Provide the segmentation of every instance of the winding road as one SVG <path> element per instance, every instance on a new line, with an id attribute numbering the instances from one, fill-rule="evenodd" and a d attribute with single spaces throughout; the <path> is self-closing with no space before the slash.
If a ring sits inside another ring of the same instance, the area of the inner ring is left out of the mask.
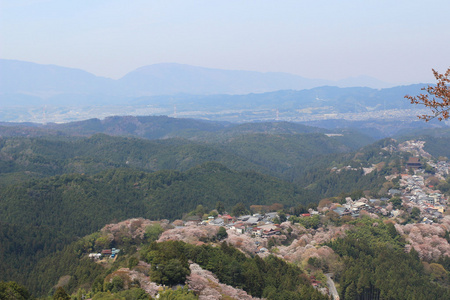
<path id="1" fill-rule="evenodd" d="M 332 273 L 328 273 L 324 275 L 327 277 L 327 283 L 330 293 L 332 296 L 334 300 L 338 300 L 340 299 L 336 288 L 334 282 L 331 278 L 334 274 Z"/>

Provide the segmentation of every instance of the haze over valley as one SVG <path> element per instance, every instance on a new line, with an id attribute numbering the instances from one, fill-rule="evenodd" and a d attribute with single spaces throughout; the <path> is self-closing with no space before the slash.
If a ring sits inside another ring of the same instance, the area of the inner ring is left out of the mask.
<path id="1" fill-rule="evenodd" d="M 288 74 L 209 69 L 176 64 L 161 64 L 140 68 L 117 80 L 99 77 L 81 70 L 9 60 L 0 60 L 3 79 L 0 84 L 0 121 L 15 122 L 58 123 L 121 115 L 145 116 L 150 115 L 164 115 L 181 118 L 193 118 L 236 123 L 270 121 L 280 121 L 301 122 L 321 126 L 330 127 L 330 121 L 346 122 L 338 127 L 350 126 L 348 122 L 385 122 L 402 121 L 409 127 L 421 126 L 414 117 L 424 111 L 410 105 L 403 95 L 416 95 L 424 85 L 420 84 L 391 87 L 369 78 L 364 78 L 366 86 L 357 86 L 363 82 L 357 79 L 338 82 L 307 79 Z M 374 86 L 384 86 L 385 88 L 375 90 Z M 390 131 L 385 136 L 392 135 L 395 131 Z M 399 130 L 405 126 L 399 126 Z"/>

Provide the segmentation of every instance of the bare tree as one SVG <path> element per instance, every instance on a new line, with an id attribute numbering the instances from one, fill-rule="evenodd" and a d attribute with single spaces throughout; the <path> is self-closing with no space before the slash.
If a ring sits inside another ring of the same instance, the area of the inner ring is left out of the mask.
<path id="1" fill-rule="evenodd" d="M 406 95 L 405 98 L 410 100 L 412 104 L 419 104 L 431 109 L 432 114 L 428 115 L 421 115 L 417 117 L 424 120 L 428 122 L 432 119 L 436 118 L 440 121 L 445 120 L 449 118 L 450 102 L 450 86 L 447 84 L 450 84 L 450 66 L 447 71 L 443 74 L 438 73 L 435 69 L 432 70 L 435 77 L 437 81 L 437 85 L 429 85 L 421 89 L 428 94 L 419 94 L 418 96 L 414 96 Z"/>

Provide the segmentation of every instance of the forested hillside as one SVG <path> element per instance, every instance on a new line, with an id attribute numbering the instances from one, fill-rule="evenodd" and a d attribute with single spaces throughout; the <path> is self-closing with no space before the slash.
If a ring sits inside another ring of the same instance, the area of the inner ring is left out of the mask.
<path id="1" fill-rule="evenodd" d="M 326 196 L 335 196 L 341 193 L 373 188 L 376 193 L 384 181 L 384 177 L 376 171 L 364 176 L 360 170 L 346 170 L 338 174 L 328 169 L 310 170 L 302 181 L 303 185 L 308 185 L 307 190 L 297 185 L 248 171 L 235 172 L 221 164 L 211 162 L 190 169 L 184 172 L 176 171 L 161 171 L 153 173 L 147 173 L 129 168 L 105 170 L 97 174 L 70 174 L 33 180 L 3 187 L 0 191 L 0 211 L 2 238 L 2 279 L 13 279 L 24 283 L 28 280 L 23 277 L 36 263 L 76 238 L 97 230 L 103 225 L 115 220 L 121 220 L 132 217 L 144 217 L 152 219 L 168 218 L 173 219 L 178 218 L 202 205 L 206 211 L 213 209 L 220 200 L 228 211 L 238 203 L 243 203 L 247 208 L 253 204 L 266 205 L 281 203 L 287 207 L 316 202 Z M 43 147 L 41 151 L 64 159 L 65 155 L 56 148 Z M 376 152 L 366 154 L 375 161 L 381 159 L 373 156 Z M 108 145 L 104 148 L 120 149 L 120 147 Z M 99 136 L 100 140 L 114 138 Z M 344 162 L 350 158 L 338 157 Z M 374 151 L 379 151 L 379 146 L 374 146 Z M 61 144 L 58 140 L 53 146 Z M 332 157 L 334 164 L 337 157 Z M 129 139 L 121 139 L 130 143 Z"/>
<path id="2" fill-rule="evenodd" d="M 239 170 L 264 170 L 264 168 L 251 163 L 231 153 L 200 143 L 177 139 L 154 141 L 132 138 L 113 137 L 102 134 L 98 134 L 88 138 L 16 138 L 0 139 L 0 155 L 1 173 L 3 177 L 12 176 L 49 176 L 70 173 L 80 173 L 93 174 L 107 169 L 120 167 L 152 171 L 167 169 L 185 170 L 202 163 L 210 161 L 217 161 Z"/>
<path id="3" fill-rule="evenodd" d="M 314 200 L 307 191 L 285 182 L 254 173 L 232 171 L 217 163 L 209 163 L 184 172 L 172 171 L 162 171 L 151 174 L 125 169 L 115 169 L 92 176 L 75 174 L 58 176 L 5 187 L 0 190 L 0 212 L 2 239 L 0 271 L 2 280 L 12 279 L 21 281 L 22 274 L 26 274 L 29 267 L 39 259 L 55 251 L 76 238 L 97 230 L 109 222 L 134 217 L 142 217 L 159 220 L 164 218 L 173 219 L 178 218 L 202 205 L 207 209 L 214 209 L 217 202 L 221 201 L 229 211 L 236 203 L 269 205 L 273 203 L 280 203 L 291 206 L 300 203 L 306 204 Z"/>
<path id="4" fill-rule="evenodd" d="M 437 158 L 440 156 L 445 157 L 450 157 L 450 129 L 446 128 L 434 128 L 436 129 L 420 130 L 406 133 L 402 136 L 398 138 L 401 142 L 409 139 L 421 140 L 425 142 L 424 150 L 428 152 L 433 156 Z"/>
<path id="5" fill-rule="evenodd" d="M 340 285 L 340 293 L 343 300 L 358 299 L 447 299 L 450 295 L 450 291 L 434 282 L 430 282 L 428 275 L 415 250 L 405 254 L 405 240 L 396 230 L 393 223 L 373 223 L 374 220 L 366 219 L 359 222 L 354 230 L 348 232 L 347 237 L 328 243 L 343 260 L 343 271 L 338 277 Z M 443 285 L 448 286 L 448 282 Z"/>
<path id="6" fill-rule="evenodd" d="M 0 136 L 7 137 L 15 137 L 22 136 L 27 137 L 50 136 L 89 136 L 100 133 L 116 136 L 138 137 L 148 139 L 158 139 L 178 137 L 205 142 L 222 142 L 234 137 L 250 134 L 262 133 L 271 135 L 278 134 L 333 133 L 340 135 L 334 138 L 345 143 L 347 147 L 354 149 L 368 144 L 374 140 L 355 129 L 327 129 L 288 122 L 264 122 L 237 124 L 182 118 L 173 118 L 165 116 L 115 116 L 102 119 L 94 119 L 60 124 L 10 123 L 0 123 Z"/>
<path id="7" fill-rule="evenodd" d="M 102 271 L 88 261 L 73 266 L 67 261 L 79 259 L 77 255 L 63 251 L 68 245 L 112 222 L 139 217 L 155 220 L 166 219 L 173 220 L 188 216 L 200 216 L 216 208 L 218 202 L 230 213 L 238 205 L 242 211 L 248 211 L 251 205 L 277 205 L 283 212 L 304 211 L 307 206 L 314 207 L 324 198 L 339 196 L 341 200 L 348 196 L 382 197 L 387 194 L 386 175 L 402 172 L 410 154 L 397 151 L 398 141 L 387 139 L 368 145 L 369 138 L 349 130 L 327 136 L 325 130 L 288 123 L 265 123 L 236 125 L 215 125 L 206 130 L 200 122 L 181 132 L 176 131 L 186 124 L 162 117 L 158 126 L 148 120 L 150 125 L 143 131 L 138 131 L 141 125 L 124 130 L 124 123 L 135 122 L 134 118 L 109 119 L 108 131 L 118 135 L 130 135 L 125 137 L 97 133 L 102 122 L 90 121 L 90 129 L 84 132 L 86 124 L 71 124 L 65 133 L 56 131 L 47 136 L 25 137 L 0 137 L 0 280 L 15 280 L 39 295 L 47 293 L 63 273 L 77 273 L 81 277 L 73 279 L 73 287 L 83 281 L 94 280 Z M 429 136 L 427 142 L 433 155 L 445 155 L 446 149 L 440 141 L 446 138 Z M 254 295 L 275 295 L 278 287 L 268 289 L 256 287 L 249 282 L 246 289 Z M 342 294 L 353 293 L 352 279 L 354 275 L 349 273 L 341 284 Z M 344 260 L 352 250 L 341 250 L 342 244 L 331 245 Z M 377 285 L 368 286 L 368 293 L 380 293 L 384 290 Z M 366 293 L 360 283 L 354 282 L 357 293 Z M 35 278 L 33 274 L 46 271 L 50 273 L 44 277 Z M 54 269 L 55 261 L 65 264 L 69 266 Z M 146 135 L 146 139 L 138 138 L 138 134 Z M 164 121 L 173 124 L 166 128 Z M 345 247 L 360 247 L 349 245 L 350 239 Z"/>
<path id="8" fill-rule="evenodd" d="M 6 138 L 0 139 L 0 175 L 5 183 L 26 178 L 49 176 L 70 173 L 81 173 L 92 174 L 106 169 L 120 167 L 133 168 L 148 171 L 154 171 L 168 169 L 186 170 L 199 164 L 210 161 L 220 162 L 230 168 L 238 171 L 252 170 L 290 180 L 296 179 L 284 174 L 291 169 L 302 170 L 306 165 L 313 166 L 312 159 L 319 162 L 318 156 L 333 153 L 341 153 L 350 151 L 356 143 L 346 141 L 344 137 L 328 137 L 320 133 L 288 134 L 247 133 L 243 130 L 239 132 L 210 139 L 206 136 L 196 141 L 181 139 L 168 139 L 151 141 L 143 139 L 119 137 L 114 137 L 103 134 L 97 134 L 90 137 L 74 137 Z"/>

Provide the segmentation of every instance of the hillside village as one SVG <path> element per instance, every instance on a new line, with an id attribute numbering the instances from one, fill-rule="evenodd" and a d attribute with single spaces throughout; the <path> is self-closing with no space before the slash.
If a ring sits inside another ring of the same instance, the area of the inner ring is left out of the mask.
<path id="1" fill-rule="evenodd" d="M 409 152 L 414 155 L 405 164 L 407 174 L 392 174 L 385 177 L 390 182 L 395 181 L 395 186 L 388 190 L 388 196 L 377 199 L 362 197 L 356 200 L 346 196 L 344 203 L 333 202 L 329 199 L 322 200 L 318 206 L 298 215 L 292 215 L 282 210 L 268 211 L 271 207 L 256 205 L 251 207 L 261 211 L 251 214 L 232 216 L 228 213 L 199 216 L 191 215 L 182 220 L 177 220 L 171 223 L 167 219 L 157 222 L 164 229 L 157 242 L 176 240 L 197 245 L 213 242 L 224 241 L 236 247 L 246 254 L 266 257 L 271 254 L 292 262 L 303 265 L 309 276 L 310 283 L 323 294 L 339 300 L 332 278 L 336 262 L 336 254 L 325 244 L 345 235 L 350 226 L 345 223 L 365 216 L 375 219 L 382 219 L 386 222 L 392 222 L 399 233 L 405 236 L 409 243 L 406 250 L 415 249 L 422 259 L 436 259 L 442 256 L 450 256 L 450 243 L 443 237 L 442 228 L 450 229 L 450 217 L 447 213 L 448 197 L 435 188 L 432 179 L 445 180 L 450 170 L 450 164 L 446 161 L 433 162 L 430 155 L 423 150 L 424 143 L 419 141 L 409 141 L 400 145 L 398 150 Z M 135 232 L 132 236 L 144 236 L 144 229 L 136 229 L 151 226 L 156 222 L 138 219 L 133 219 L 114 225 L 109 225 L 103 229 L 103 233 L 113 237 L 118 232 L 128 228 L 134 228 Z M 141 281 L 140 285 L 153 297 L 166 287 L 149 282 L 149 277 L 138 275 L 129 269 L 119 269 L 132 277 Z M 121 254 L 119 249 L 105 249 L 100 253 L 90 253 L 89 257 L 101 263 L 107 263 L 108 259 L 115 259 Z M 218 299 L 222 296 L 212 297 L 211 290 L 197 289 L 200 299 Z M 206 271 L 196 264 L 191 264 L 191 269 L 200 274 L 214 278 L 213 274 Z M 328 274 L 315 264 L 319 258 L 327 266 Z M 194 290 L 195 280 L 188 276 L 188 287 Z M 243 291 L 234 292 L 240 294 L 243 299 L 253 299 Z M 226 233 L 220 233 L 221 228 L 226 228 Z M 150 268 L 141 262 L 143 268 Z"/>
<path id="2" fill-rule="evenodd" d="M 302 218 L 318 215 L 324 215 L 330 210 L 336 213 L 341 217 L 348 216 L 356 218 L 363 214 L 373 216 L 377 215 L 394 218 L 401 217 L 405 210 L 410 214 L 414 208 L 420 209 L 420 218 L 419 223 L 430 224 L 442 220 L 448 204 L 448 198 L 431 184 L 431 180 L 444 181 L 450 173 L 450 163 L 443 161 L 432 162 L 431 155 L 423 150 L 424 141 L 408 141 L 399 145 L 399 151 L 409 152 L 413 155 L 420 155 L 411 157 L 405 165 L 408 174 L 394 174 L 386 176 L 387 180 L 398 182 L 399 188 L 392 188 L 388 190 L 388 197 L 382 197 L 378 199 L 364 198 L 356 199 L 346 198 L 344 203 L 330 203 L 326 206 L 319 205 L 318 209 L 309 209 L 308 213 L 300 214 Z M 258 213 L 251 215 L 240 216 L 235 219 L 229 215 L 220 215 L 216 218 L 209 216 L 207 220 L 200 223 L 202 225 L 208 225 L 224 226 L 239 233 L 254 235 L 260 237 L 267 238 L 280 233 L 279 225 L 273 224 L 274 219 L 280 220 L 277 212 L 270 212 L 263 214 Z M 427 168 L 432 168 L 432 174 L 427 172 L 420 161 L 419 156 L 427 160 Z M 401 202 L 391 203 L 396 200 L 400 198 Z M 289 220 L 291 215 L 287 214 L 285 218 Z M 369 172 L 375 169 L 371 168 Z"/>

